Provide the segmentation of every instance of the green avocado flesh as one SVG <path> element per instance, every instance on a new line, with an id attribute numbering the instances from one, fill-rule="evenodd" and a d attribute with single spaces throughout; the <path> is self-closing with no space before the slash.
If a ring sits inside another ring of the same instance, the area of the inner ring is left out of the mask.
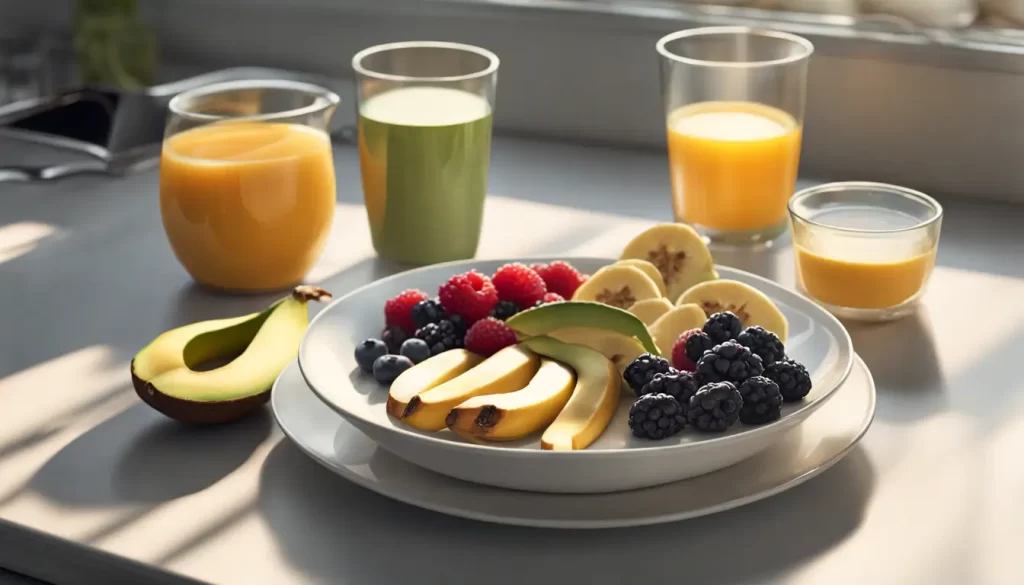
<path id="1" fill-rule="evenodd" d="M 634 337 L 643 345 L 646 350 L 657 355 L 662 355 L 644 323 L 633 314 L 621 309 L 600 303 L 588 301 L 566 301 L 546 304 L 519 313 L 506 320 L 507 325 L 518 333 L 528 336 L 539 336 L 567 327 L 588 327 L 608 330 Z"/>
<path id="2" fill-rule="evenodd" d="M 266 392 L 283 369 L 296 357 L 299 344 L 308 324 L 308 314 L 305 302 L 289 298 L 273 305 L 265 311 L 231 319 L 208 321 L 182 327 L 162 334 L 136 356 L 133 363 L 133 373 L 160 393 L 178 399 L 196 402 L 212 402 L 233 401 Z M 214 359 L 236 356 L 229 364 L 207 371 L 197 371 L 192 369 Z"/>

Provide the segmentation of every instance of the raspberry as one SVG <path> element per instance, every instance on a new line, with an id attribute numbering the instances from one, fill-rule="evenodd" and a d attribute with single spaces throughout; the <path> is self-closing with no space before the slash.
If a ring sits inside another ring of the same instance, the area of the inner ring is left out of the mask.
<path id="1" fill-rule="evenodd" d="M 586 278 L 581 273 L 568 263 L 563 261 L 556 261 L 546 265 L 534 265 L 533 268 L 545 282 L 548 291 L 559 294 L 565 299 L 570 299 Z"/>
<path id="2" fill-rule="evenodd" d="M 425 300 L 429 297 L 422 291 L 410 289 L 405 291 L 385 302 L 385 319 L 387 327 L 396 327 L 401 329 L 407 334 L 413 333 L 417 328 L 412 317 L 412 308 L 421 301 Z"/>
<path id="3" fill-rule="evenodd" d="M 484 356 L 490 356 L 502 349 L 517 344 L 517 339 L 514 331 L 503 322 L 493 317 L 487 317 L 472 324 L 465 337 L 465 348 L 471 352 Z"/>
<path id="4" fill-rule="evenodd" d="M 531 307 L 543 299 L 547 291 L 544 281 L 540 276 L 526 265 L 519 263 L 505 264 L 497 270 L 492 279 L 494 286 L 497 290 L 500 300 L 513 302 L 520 307 Z"/>
<path id="5" fill-rule="evenodd" d="M 498 302 L 498 295 L 497 291 L 489 278 L 475 271 L 471 271 L 460 275 L 453 276 L 443 285 L 439 289 L 438 296 L 442 305 L 450 314 L 459 315 L 467 324 L 471 324 L 489 315 L 491 311 Z"/>
<path id="6" fill-rule="evenodd" d="M 673 367 L 681 371 L 696 372 L 696 363 L 687 353 L 687 344 L 689 339 L 697 334 L 702 334 L 701 329 L 691 329 L 681 334 L 678 338 L 673 346 L 671 355 Z"/>
<path id="7" fill-rule="evenodd" d="M 565 301 L 565 299 L 561 294 L 550 292 L 545 294 L 542 300 L 543 304 L 549 303 Z"/>

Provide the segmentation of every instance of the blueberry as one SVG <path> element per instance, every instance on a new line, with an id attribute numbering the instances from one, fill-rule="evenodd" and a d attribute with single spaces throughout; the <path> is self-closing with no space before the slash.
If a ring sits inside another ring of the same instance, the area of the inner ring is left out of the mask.
<path id="1" fill-rule="evenodd" d="M 388 349 L 386 345 L 383 341 L 373 338 L 369 338 L 356 346 L 355 351 L 355 358 L 360 369 L 367 373 L 372 373 L 375 360 L 388 353 Z"/>
<path id="2" fill-rule="evenodd" d="M 430 357 L 431 353 L 430 349 L 426 342 L 421 339 L 415 338 L 410 338 L 403 342 L 400 349 L 400 354 L 408 358 L 414 363 L 419 363 Z"/>
<path id="3" fill-rule="evenodd" d="M 388 354 L 378 357 L 373 364 L 373 374 L 376 380 L 382 384 L 389 384 L 395 380 L 400 374 L 414 365 L 410 359 L 404 356 Z"/>

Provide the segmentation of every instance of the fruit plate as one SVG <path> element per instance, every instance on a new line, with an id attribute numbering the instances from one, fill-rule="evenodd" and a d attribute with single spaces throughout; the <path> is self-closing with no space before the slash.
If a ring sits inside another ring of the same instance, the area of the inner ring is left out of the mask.
<path id="1" fill-rule="evenodd" d="M 633 492 L 581 495 L 534 493 L 496 488 L 452 479 L 409 463 L 383 449 L 319 401 L 306 385 L 294 364 L 284 371 L 272 391 L 271 406 L 281 429 L 308 456 L 348 480 L 392 499 L 449 515 L 503 524 L 570 529 L 592 529 L 645 525 L 676 521 L 716 513 L 763 499 L 797 486 L 831 467 L 851 451 L 871 425 L 875 408 L 875 390 L 871 375 L 858 357 L 850 376 L 825 406 L 762 453 L 731 467 L 694 478 Z"/>
<path id="2" fill-rule="evenodd" d="M 628 430 L 629 391 L 623 392 L 622 400 L 607 430 L 586 450 L 566 452 L 542 451 L 537 437 L 501 444 L 470 443 L 447 431 L 422 433 L 389 417 L 385 408 L 387 390 L 357 368 L 353 354 L 356 344 L 381 330 L 383 301 L 407 289 L 433 290 L 453 275 L 474 269 L 487 274 L 506 263 L 520 261 L 527 263 L 551 260 L 545 258 L 458 261 L 409 271 L 368 285 L 332 303 L 312 321 L 299 350 L 299 365 L 308 384 L 324 402 L 384 448 L 409 461 L 445 475 L 494 486 L 533 491 L 580 493 L 597 493 L 641 488 L 681 480 L 727 467 L 760 452 L 824 404 L 849 373 L 854 353 L 848 333 L 836 319 L 806 298 L 758 276 L 725 267 L 716 267 L 722 279 L 738 280 L 761 291 L 778 306 L 790 323 L 787 349 L 791 357 L 807 366 L 815 387 L 803 401 L 784 407 L 781 420 L 759 427 L 734 426 L 724 434 L 683 433 L 657 443 L 633 438 Z M 614 260 L 598 258 L 565 258 L 582 271 L 594 273 Z"/>
<path id="3" fill-rule="evenodd" d="M 353 348 L 363 339 L 378 334 L 383 325 L 382 307 L 385 300 L 407 289 L 434 290 L 451 276 L 473 269 L 489 274 L 508 262 L 548 262 L 559 258 L 460 261 L 415 269 L 369 284 L 331 303 L 311 323 L 298 354 L 301 373 L 313 392 L 327 405 L 386 450 L 413 463 L 445 475 L 486 485 L 531 491 L 571 493 L 599 493 L 641 488 L 681 480 L 728 467 L 761 452 L 823 405 L 850 373 L 854 354 L 850 337 L 840 322 L 807 298 L 759 276 L 726 267 L 716 266 L 721 278 L 741 281 L 762 291 L 778 306 L 789 321 L 788 355 L 807 366 L 815 386 L 804 401 L 784 406 L 781 420 L 760 427 L 734 426 L 723 434 L 682 433 L 657 443 L 632 437 L 627 424 L 631 392 L 625 388 L 614 418 L 599 439 L 583 451 L 542 451 L 538 436 L 507 443 L 473 444 L 448 431 L 421 432 L 392 419 L 385 410 L 388 391 L 357 367 Z M 615 260 L 598 258 L 564 258 L 582 271 L 592 273 Z"/>

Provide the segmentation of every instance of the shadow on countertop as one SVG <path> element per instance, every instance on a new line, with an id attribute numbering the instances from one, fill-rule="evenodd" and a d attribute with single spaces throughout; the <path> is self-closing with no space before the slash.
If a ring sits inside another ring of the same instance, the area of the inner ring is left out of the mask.
<path id="1" fill-rule="evenodd" d="M 878 398 L 876 416 L 880 419 L 904 422 L 925 418 L 948 408 L 947 386 L 942 371 L 927 309 L 923 307 L 914 315 L 886 323 L 870 323 L 844 322 L 851 336 L 855 350 L 869 368 L 876 382 Z"/>
<path id="2" fill-rule="evenodd" d="M 477 583 L 483 580 L 496 585 L 536 582 L 585 582 L 592 585 L 688 581 L 705 585 L 720 585 L 770 578 L 824 553 L 858 528 L 875 485 L 874 471 L 865 452 L 857 447 L 847 458 L 817 478 L 777 496 L 727 512 L 682 522 L 637 528 L 587 531 L 535 529 L 493 525 L 450 517 L 388 500 L 337 476 L 313 462 L 286 440 L 272 450 L 262 469 L 260 480 L 260 510 L 289 562 L 319 583 L 334 583 L 342 573 L 360 584 L 393 583 Z M 736 551 L 743 551 L 742 563 L 737 560 Z"/>
<path id="3" fill-rule="evenodd" d="M 99 505 L 158 504 L 207 489 L 242 465 L 271 434 L 273 425 L 269 409 L 261 409 L 251 416 L 230 424 L 203 426 L 185 425 L 165 418 L 139 402 L 79 436 L 50 458 L 30 481 L 29 488 L 44 497 L 66 506 L 90 507 Z"/>

